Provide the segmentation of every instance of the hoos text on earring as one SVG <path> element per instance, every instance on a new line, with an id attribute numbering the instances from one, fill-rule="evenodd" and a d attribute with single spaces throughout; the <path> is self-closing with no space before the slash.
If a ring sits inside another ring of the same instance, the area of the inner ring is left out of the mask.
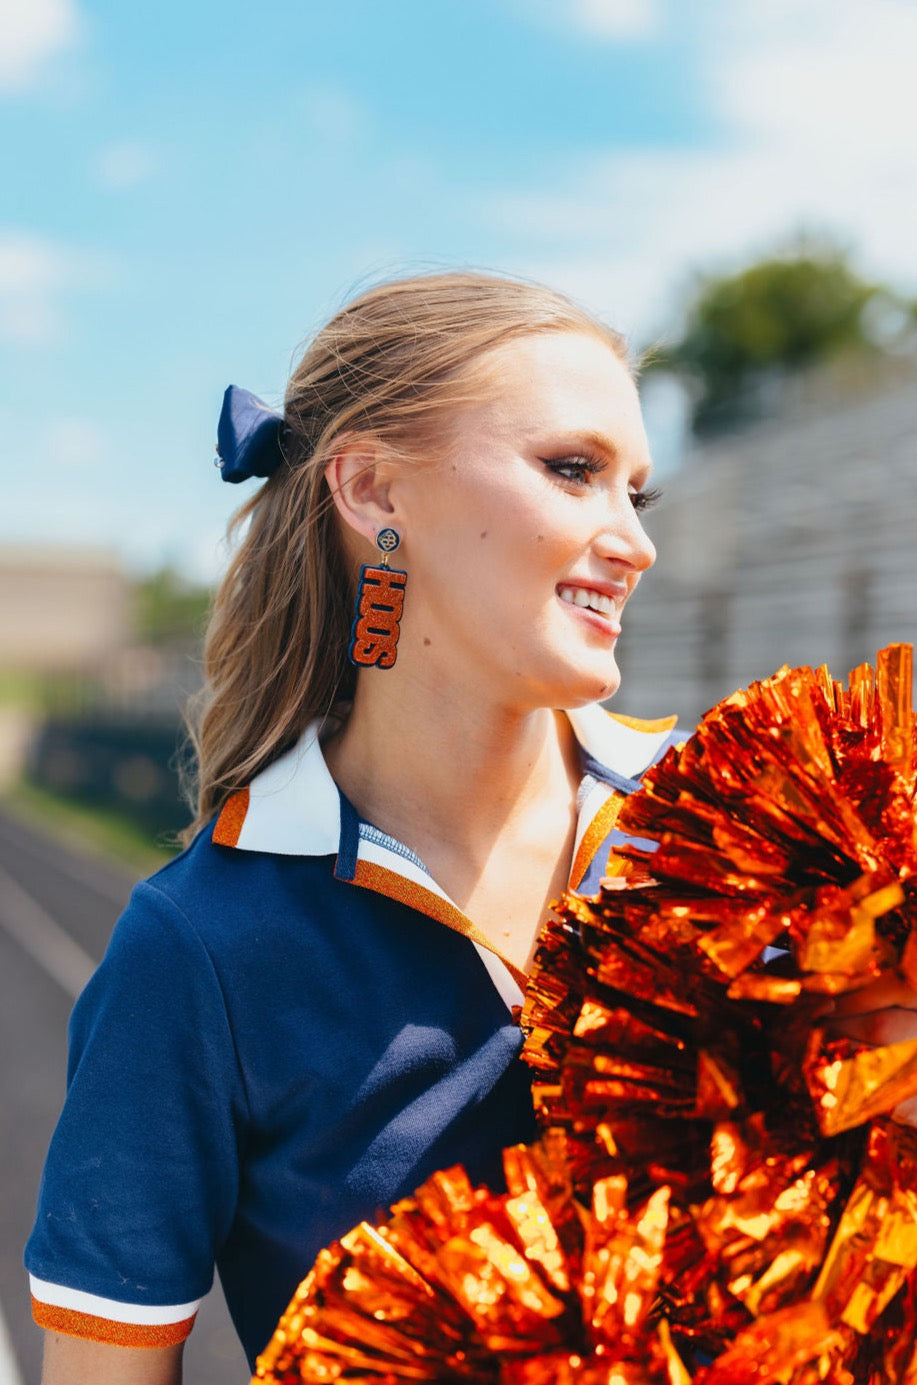
<path id="1" fill-rule="evenodd" d="M 355 665 L 388 668 L 394 664 L 402 614 L 407 573 L 384 566 L 363 565 L 361 572 L 348 656 Z"/>

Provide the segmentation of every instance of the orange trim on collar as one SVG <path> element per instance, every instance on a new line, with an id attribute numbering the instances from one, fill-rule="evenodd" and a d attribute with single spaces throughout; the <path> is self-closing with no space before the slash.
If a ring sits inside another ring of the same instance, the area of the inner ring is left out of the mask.
<path id="1" fill-rule="evenodd" d="M 504 964 L 519 986 L 524 990 L 527 982 L 527 975 L 500 953 L 487 938 L 457 906 L 430 890 L 375 863 L 358 859 L 352 883 L 375 891 L 404 904 L 446 925 L 492 953 Z"/>
<path id="2" fill-rule="evenodd" d="M 78 1311 L 44 1303 L 32 1296 L 32 1312 L 35 1322 L 42 1328 L 100 1343 L 137 1348 L 161 1348 L 179 1344 L 188 1337 L 192 1329 L 196 1314 L 180 1322 L 153 1325 L 121 1322 Z"/>
<path id="3" fill-rule="evenodd" d="M 570 888 L 576 890 L 588 870 L 597 851 L 614 827 L 627 795 L 613 790 L 593 818 L 586 830 L 579 844 L 570 873 Z"/>
<path id="4" fill-rule="evenodd" d="M 216 821 L 211 840 L 217 844 L 232 847 L 236 847 L 248 811 L 250 794 L 249 786 L 247 786 L 231 796 L 224 805 Z"/>
<path id="5" fill-rule="evenodd" d="M 660 733 L 664 731 L 671 731 L 677 725 L 678 719 L 677 714 L 672 715 L 653 720 L 642 719 L 625 714 L 610 711 L 606 709 L 608 715 L 623 725 L 635 730 L 650 733 Z"/>

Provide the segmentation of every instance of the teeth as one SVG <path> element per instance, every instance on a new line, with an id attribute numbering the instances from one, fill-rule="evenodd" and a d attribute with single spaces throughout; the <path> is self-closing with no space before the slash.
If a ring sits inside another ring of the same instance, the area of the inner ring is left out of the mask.
<path id="1" fill-rule="evenodd" d="M 612 616 L 615 612 L 615 604 L 612 598 L 601 593 L 580 587 L 560 586 L 557 591 L 561 599 L 577 606 L 590 609 L 607 616 Z"/>

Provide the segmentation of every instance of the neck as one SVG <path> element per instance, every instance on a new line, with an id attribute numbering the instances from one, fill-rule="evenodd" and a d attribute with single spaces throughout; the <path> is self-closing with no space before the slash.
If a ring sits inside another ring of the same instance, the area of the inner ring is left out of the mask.
<path id="1" fill-rule="evenodd" d="M 579 781 L 579 753 L 566 717 L 545 708 L 516 708 L 485 700 L 468 689 L 451 684 L 430 688 L 421 679 L 390 676 L 388 671 L 371 670 L 361 673 L 353 706 L 345 726 L 326 747 L 326 758 L 334 778 L 363 817 L 409 844 L 433 833 L 480 852 L 517 821 L 549 799 L 569 807 Z"/>
<path id="2" fill-rule="evenodd" d="M 575 799 L 580 777 L 579 751 L 567 718 L 547 708 L 515 707 L 482 697 L 477 690 L 442 679 L 437 687 L 403 667 L 399 678 L 373 669 L 360 676 L 354 705 L 344 727 L 324 748 L 331 773 L 361 816 L 414 850 L 446 893 L 491 942 L 495 950 L 523 971 L 528 967 L 546 911 L 567 885 L 576 824 Z"/>

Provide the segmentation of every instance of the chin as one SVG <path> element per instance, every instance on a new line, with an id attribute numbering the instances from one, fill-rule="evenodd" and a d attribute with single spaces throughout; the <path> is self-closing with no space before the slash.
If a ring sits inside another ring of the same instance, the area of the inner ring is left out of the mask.
<path id="1" fill-rule="evenodd" d="M 553 704 L 558 707 L 573 709 L 609 699 L 619 690 L 622 675 L 614 665 L 611 670 L 606 670 L 604 674 L 588 675 L 581 670 L 575 681 L 571 680 L 562 697 Z"/>

